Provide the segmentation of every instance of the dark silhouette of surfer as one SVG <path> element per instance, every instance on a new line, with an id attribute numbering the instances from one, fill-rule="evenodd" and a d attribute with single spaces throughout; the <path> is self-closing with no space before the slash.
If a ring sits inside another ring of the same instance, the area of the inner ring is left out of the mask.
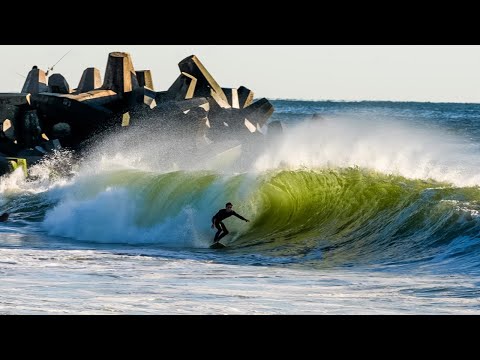
<path id="1" fill-rule="evenodd" d="M 233 205 L 229 201 L 226 205 L 225 209 L 220 209 L 212 218 L 212 228 L 216 227 L 218 231 L 215 235 L 214 240 L 214 244 L 219 242 L 222 238 L 228 234 L 229 232 L 224 223 L 223 224 L 223 220 L 233 215 L 247 222 L 250 221 L 233 211 Z"/>
<path id="2" fill-rule="evenodd" d="M 8 220 L 9 216 L 10 215 L 6 212 L 1 215 L 0 216 L 0 222 L 4 222 Z"/>

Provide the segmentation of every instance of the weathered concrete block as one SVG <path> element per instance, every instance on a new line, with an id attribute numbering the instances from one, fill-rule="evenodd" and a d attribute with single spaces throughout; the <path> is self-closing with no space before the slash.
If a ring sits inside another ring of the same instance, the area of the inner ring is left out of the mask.
<path id="1" fill-rule="evenodd" d="M 155 108 L 157 106 L 156 97 L 156 93 L 148 88 L 144 88 L 143 99 L 143 103 L 149 107 L 151 109 Z"/>
<path id="2" fill-rule="evenodd" d="M 49 92 L 53 93 L 68 94 L 70 93 L 70 88 L 68 83 L 62 74 L 53 74 L 48 78 L 48 82 Z"/>
<path id="3" fill-rule="evenodd" d="M 186 58 L 179 63 L 179 67 L 182 73 L 186 73 L 189 74 L 197 79 L 197 83 L 194 95 L 196 97 L 213 97 L 220 107 L 227 109 L 231 107 L 229 104 L 226 96 L 222 89 L 196 56 L 193 55 Z"/>
<path id="4" fill-rule="evenodd" d="M 56 139 L 52 140 L 43 142 L 40 144 L 43 149 L 48 152 L 51 152 L 55 150 L 59 150 L 62 148 L 60 143 L 58 139 Z"/>
<path id="5" fill-rule="evenodd" d="M 3 116 L 1 115 L 4 111 L 5 106 L 9 105 L 14 106 L 28 105 L 30 104 L 30 100 L 31 94 L 27 93 L 1 93 L 0 96 L 0 105 L 2 105 L 0 108 L 0 118 Z"/>
<path id="6" fill-rule="evenodd" d="M 173 110 L 181 112 L 186 112 L 184 111 L 190 110 L 194 108 L 201 108 L 203 112 L 208 112 L 208 103 L 207 99 L 203 98 L 195 98 L 191 99 L 182 101 L 172 101 L 168 103 L 165 104 L 164 109 L 165 107 L 170 110 L 168 111 L 173 111 Z"/>
<path id="7" fill-rule="evenodd" d="M 123 127 L 130 126 L 130 115 L 127 111 L 127 113 L 122 114 L 122 121 L 121 126 Z"/>
<path id="8" fill-rule="evenodd" d="M 227 98 L 228 102 L 232 108 L 236 109 L 240 109 L 238 93 L 238 90 L 235 88 L 222 88 Z"/>
<path id="9" fill-rule="evenodd" d="M 52 128 L 52 129 L 51 133 L 53 137 L 60 139 L 67 137 L 71 135 L 71 126 L 67 123 L 60 122 L 60 123 L 55 124 Z"/>
<path id="10" fill-rule="evenodd" d="M 263 98 L 244 109 L 245 114 L 245 118 L 249 120 L 253 124 L 256 126 L 262 127 L 274 112 L 273 106 L 267 99 Z"/>
<path id="11" fill-rule="evenodd" d="M 91 66 L 90 68 L 85 69 L 83 73 L 78 86 L 76 90 L 77 93 L 82 93 L 94 90 L 99 88 L 102 86 L 100 70 Z"/>
<path id="12" fill-rule="evenodd" d="M 11 141 L 15 140 L 15 127 L 13 122 L 9 119 L 5 119 L 2 123 L 2 131 L 8 139 L 13 140 Z"/>
<path id="13" fill-rule="evenodd" d="M 17 157 L 22 158 L 26 160 L 28 166 L 34 165 L 36 163 L 42 159 L 44 154 L 41 152 L 35 149 L 24 149 L 20 151 L 19 151 L 17 155 Z"/>
<path id="14" fill-rule="evenodd" d="M 197 83 L 197 79 L 193 76 L 187 73 L 183 72 L 181 74 L 171 86 L 167 92 L 170 98 L 177 101 L 183 100 L 187 100 L 193 98 L 195 91 Z"/>
<path id="15" fill-rule="evenodd" d="M 13 140 L 8 137 L 2 132 L 0 132 L 0 152 L 8 156 L 15 156 L 20 149 L 21 149 Z"/>
<path id="16" fill-rule="evenodd" d="M 8 160 L 3 155 L 0 155 L 0 176 L 10 173 L 11 169 L 11 166 Z"/>
<path id="17" fill-rule="evenodd" d="M 13 119 L 17 118 L 17 114 L 19 113 L 20 107 L 12 105 L 1 105 L 0 108 L 0 123 L 1 127 L 0 130 L 4 131 L 6 127 L 11 127 L 12 123 L 11 119 Z M 13 133 L 13 128 L 12 130 L 12 135 Z M 3 122 L 8 121 L 5 123 Z"/>
<path id="18" fill-rule="evenodd" d="M 105 73 L 105 77 L 102 89 L 111 90 L 117 93 L 121 93 L 130 92 L 139 87 L 130 54 L 123 52 L 111 52 L 109 55 Z"/>
<path id="19" fill-rule="evenodd" d="M 16 137 L 20 144 L 26 147 L 32 147 L 38 144 L 41 138 L 42 131 L 39 118 L 38 118 L 36 110 L 31 110 L 29 111 L 25 111 L 23 115 L 23 122 L 21 128 L 21 130 L 16 132 Z"/>
<path id="20" fill-rule="evenodd" d="M 238 95 L 239 103 L 240 108 L 245 108 L 252 104 L 253 102 L 254 97 L 254 93 L 250 90 L 244 86 L 240 86 L 237 91 Z"/>
<path id="21" fill-rule="evenodd" d="M 22 89 L 22 93 L 37 94 L 43 92 L 47 92 L 48 90 L 46 75 L 44 71 L 35 66 L 30 71 L 24 84 Z"/>
<path id="22" fill-rule="evenodd" d="M 137 70 L 139 71 L 135 71 L 139 86 L 142 87 L 146 87 L 150 89 L 150 90 L 154 90 L 152 75 L 150 70 Z"/>
<path id="23" fill-rule="evenodd" d="M 59 123 L 67 124 L 69 128 L 69 135 L 66 134 L 62 139 L 62 145 L 67 147 L 76 148 L 83 141 L 98 131 L 109 127 L 115 124 L 114 114 L 121 112 L 125 107 L 125 101 L 122 100 L 122 95 L 118 94 L 111 90 L 93 90 L 89 92 L 77 94 L 63 94 L 45 93 L 39 94 L 32 98 L 32 104 L 37 110 L 41 117 L 43 131 L 49 139 L 59 138 L 62 132 L 55 131 L 55 125 Z"/>

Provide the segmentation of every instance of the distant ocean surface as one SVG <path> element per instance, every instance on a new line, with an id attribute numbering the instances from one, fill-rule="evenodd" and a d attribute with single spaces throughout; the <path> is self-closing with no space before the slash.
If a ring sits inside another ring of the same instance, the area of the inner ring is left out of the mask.
<path id="1" fill-rule="evenodd" d="M 30 170 L 35 179 L 26 181 L 20 170 L 0 179 L 0 212 L 11 212 L 10 220 L 0 224 L 0 314 L 480 314 L 480 104 L 300 101 L 273 100 L 276 111 L 270 121 L 282 121 L 285 135 L 241 166 L 211 166 L 173 169 L 165 166 L 169 159 L 160 142 L 139 140 L 137 147 L 122 148 L 122 136 L 107 139 L 72 167 L 71 153 L 63 152 Z M 248 224 L 234 217 L 224 220 L 231 233 L 222 240 L 228 247 L 222 250 L 209 250 L 214 233 L 210 226 L 211 217 L 230 200 L 238 213 L 251 220 Z M 324 118 L 312 120 L 313 113 L 319 113 Z"/>

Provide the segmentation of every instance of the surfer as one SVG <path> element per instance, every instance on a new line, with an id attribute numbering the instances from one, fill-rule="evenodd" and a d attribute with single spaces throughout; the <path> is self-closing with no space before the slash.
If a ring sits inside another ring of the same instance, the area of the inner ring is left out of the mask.
<path id="1" fill-rule="evenodd" d="M 233 215 L 247 222 L 250 221 L 233 211 L 233 207 L 232 203 L 228 202 L 225 207 L 225 209 L 220 209 L 212 218 L 212 228 L 216 227 L 218 231 L 215 235 L 214 239 L 214 243 L 218 242 L 225 236 L 229 233 L 223 221 L 225 219 Z"/>
<path id="2" fill-rule="evenodd" d="M 9 216 L 10 215 L 6 212 L 1 215 L 0 216 L 0 222 L 4 222 L 8 220 Z"/>

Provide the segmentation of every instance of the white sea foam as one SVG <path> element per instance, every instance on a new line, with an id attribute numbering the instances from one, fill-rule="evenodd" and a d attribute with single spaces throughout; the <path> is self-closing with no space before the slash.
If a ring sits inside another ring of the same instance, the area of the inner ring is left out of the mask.
<path id="1" fill-rule="evenodd" d="M 104 251 L 82 250 L 52 250 L 0 249 L 0 314 L 479 314 L 478 297 L 466 297 L 450 296 L 456 291 L 473 293 L 477 288 L 476 279 L 469 276 L 400 275 L 358 270 L 305 271 L 274 267 L 244 266 L 215 263 L 210 260 L 196 260 L 157 256 L 137 256 Z"/>
<path id="2" fill-rule="evenodd" d="M 380 119 L 371 120 L 365 119 L 336 118 L 314 122 L 308 121 L 286 129 L 282 138 L 272 147 L 258 158 L 255 164 L 256 171 L 263 171 L 268 169 L 285 168 L 293 169 L 308 168 L 312 169 L 330 167 L 358 167 L 371 169 L 388 174 L 394 174 L 415 179 L 432 179 L 461 186 L 473 186 L 480 185 L 480 145 L 471 143 L 464 138 L 447 133 L 437 129 L 431 129 Z"/>

